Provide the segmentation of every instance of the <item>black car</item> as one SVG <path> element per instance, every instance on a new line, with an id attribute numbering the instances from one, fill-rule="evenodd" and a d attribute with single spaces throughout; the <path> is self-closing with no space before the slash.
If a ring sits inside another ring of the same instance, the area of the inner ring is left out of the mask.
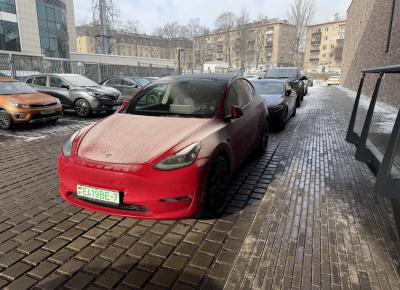
<path id="1" fill-rule="evenodd" d="M 289 86 L 287 82 L 280 80 L 267 80 L 253 80 L 251 81 L 255 89 L 257 94 L 263 96 L 265 99 L 269 113 L 269 117 L 272 125 L 282 130 L 285 128 L 286 123 L 291 117 L 296 115 L 296 109 L 297 111 L 296 103 L 297 95 L 295 91 Z"/>
<path id="2" fill-rule="evenodd" d="M 42 74 L 29 76 L 24 80 L 36 90 L 51 95 L 59 99 L 64 109 L 73 109 L 80 117 L 89 117 L 92 113 L 107 112 L 117 111 L 123 102 L 122 94 L 114 88 L 102 86 L 83 76 L 75 74 Z"/>
<path id="3" fill-rule="evenodd" d="M 145 78 L 135 77 L 114 77 L 104 80 L 103 82 L 99 83 L 104 86 L 112 87 L 118 90 L 122 93 L 124 99 L 127 100 L 133 97 L 139 90 L 147 85 L 152 82 Z"/>
<path id="4" fill-rule="evenodd" d="M 305 83 L 307 79 L 301 75 L 299 68 L 295 67 L 280 67 L 278 68 L 271 68 L 264 74 L 264 79 L 279 79 L 287 81 L 291 88 L 295 90 L 297 95 L 297 101 L 296 103 L 297 107 L 300 107 L 306 93 L 306 87 Z"/>

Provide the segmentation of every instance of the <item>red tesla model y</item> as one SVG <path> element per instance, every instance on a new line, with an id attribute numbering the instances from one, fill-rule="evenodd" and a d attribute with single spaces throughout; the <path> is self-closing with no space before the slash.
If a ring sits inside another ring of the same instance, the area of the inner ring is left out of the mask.
<path id="1" fill-rule="evenodd" d="M 93 125 L 80 130 L 71 136 L 63 146 L 59 156 L 60 194 L 69 202 L 80 207 L 108 214 L 140 218 L 169 219 L 192 217 L 200 213 L 210 216 L 218 213 L 224 203 L 226 187 L 231 174 L 254 149 L 264 149 L 268 139 L 268 117 L 264 99 L 255 94 L 253 86 L 244 78 L 212 75 L 166 77 L 154 82 L 142 90 L 117 113 Z"/>

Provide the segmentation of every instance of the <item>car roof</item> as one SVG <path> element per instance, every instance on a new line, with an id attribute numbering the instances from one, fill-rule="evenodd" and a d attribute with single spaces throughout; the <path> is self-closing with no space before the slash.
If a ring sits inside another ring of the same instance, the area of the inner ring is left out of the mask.
<path id="1" fill-rule="evenodd" d="M 60 77 L 71 76 L 81 76 L 83 75 L 75 74 L 59 73 L 43 73 L 42 74 L 38 74 L 27 76 L 28 77 L 48 76 L 56 76 Z"/>
<path id="2" fill-rule="evenodd" d="M 173 81 L 191 81 L 200 80 L 227 82 L 226 83 L 233 81 L 235 79 L 240 78 L 241 77 L 231 75 L 213 74 L 194 74 L 192 75 L 185 75 L 171 76 L 167 76 L 155 81 L 154 83 L 158 82 Z"/>

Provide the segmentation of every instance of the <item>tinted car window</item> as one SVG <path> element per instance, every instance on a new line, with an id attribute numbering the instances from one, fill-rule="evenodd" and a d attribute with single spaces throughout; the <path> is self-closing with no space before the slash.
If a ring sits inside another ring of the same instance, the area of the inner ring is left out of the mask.
<path id="1" fill-rule="evenodd" d="M 46 86 L 47 84 L 46 85 L 47 78 L 46 76 L 42 76 L 40 77 L 36 77 L 34 81 L 33 80 L 33 84 L 40 86 Z"/>
<path id="2" fill-rule="evenodd" d="M 30 78 L 26 80 L 26 83 L 31 84 L 33 80 L 33 78 Z"/>
<path id="3" fill-rule="evenodd" d="M 105 84 L 105 85 L 112 86 L 117 86 L 121 85 L 121 79 L 117 78 L 115 78 L 108 80 Z"/>
<path id="4" fill-rule="evenodd" d="M 74 86 L 81 87 L 98 87 L 99 85 L 93 81 L 83 76 L 71 74 L 66 74 L 62 76 L 65 80 Z"/>
<path id="5" fill-rule="evenodd" d="M 61 88 L 62 83 L 63 84 L 62 80 L 56 77 L 49 77 L 49 86 L 52 87 L 57 88 Z"/>
<path id="6" fill-rule="evenodd" d="M 150 81 L 143 78 L 132 78 L 132 80 L 136 82 L 138 85 L 139 83 L 139 86 L 143 87 L 149 84 L 150 82 Z"/>
<path id="7" fill-rule="evenodd" d="M 236 80 L 231 86 L 228 97 L 225 107 L 225 113 L 226 115 L 230 115 L 231 106 L 237 106 L 241 108 L 245 107 L 246 105 L 250 103 L 253 95 L 253 90 L 250 84 L 243 80 Z"/>
<path id="8" fill-rule="evenodd" d="M 263 95 L 282 94 L 283 92 L 283 84 L 278 82 L 253 82 L 253 84 L 255 88 L 257 93 Z"/>
<path id="9" fill-rule="evenodd" d="M 134 82 L 130 80 L 123 79 L 122 81 L 122 85 L 124 86 L 128 86 L 131 87 L 137 86 L 138 85 Z"/>
<path id="10" fill-rule="evenodd" d="M 299 76 L 298 69 L 292 68 L 279 68 L 275 69 L 269 69 L 265 76 L 267 78 L 298 78 Z"/>
<path id="11" fill-rule="evenodd" d="M 154 84 L 147 87 L 136 100 L 128 107 L 127 112 L 132 114 L 149 115 L 159 115 L 164 116 L 169 115 L 195 117 L 211 117 L 213 116 L 225 90 L 225 82 L 198 80 L 200 81 L 174 81 Z"/>

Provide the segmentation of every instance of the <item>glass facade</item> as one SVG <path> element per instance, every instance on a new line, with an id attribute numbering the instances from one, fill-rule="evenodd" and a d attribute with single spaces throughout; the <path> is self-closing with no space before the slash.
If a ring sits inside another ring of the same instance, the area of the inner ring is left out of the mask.
<path id="1" fill-rule="evenodd" d="M 19 32 L 18 25 L 16 22 L 12 22 L 3 20 L 0 20 L 0 50 L 21 51 Z M 0 0 L 0 11 L 13 14 L 16 14 L 16 6 L 14 0 Z"/>
<path id="2" fill-rule="evenodd" d="M 14 14 L 16 14 L 16 11 L 15 0 L 0 0 L 0 11 L 9 13 Z"/>
<path id="3" fill-rule="evenodd" d="M 65 5 L 63 1 L 59 0 L 36 0 L 39 29 L 41 47 L 43 55 L 50 57 L 67 58 L 69 57 L 67 25 L 66 20 Z"/>

